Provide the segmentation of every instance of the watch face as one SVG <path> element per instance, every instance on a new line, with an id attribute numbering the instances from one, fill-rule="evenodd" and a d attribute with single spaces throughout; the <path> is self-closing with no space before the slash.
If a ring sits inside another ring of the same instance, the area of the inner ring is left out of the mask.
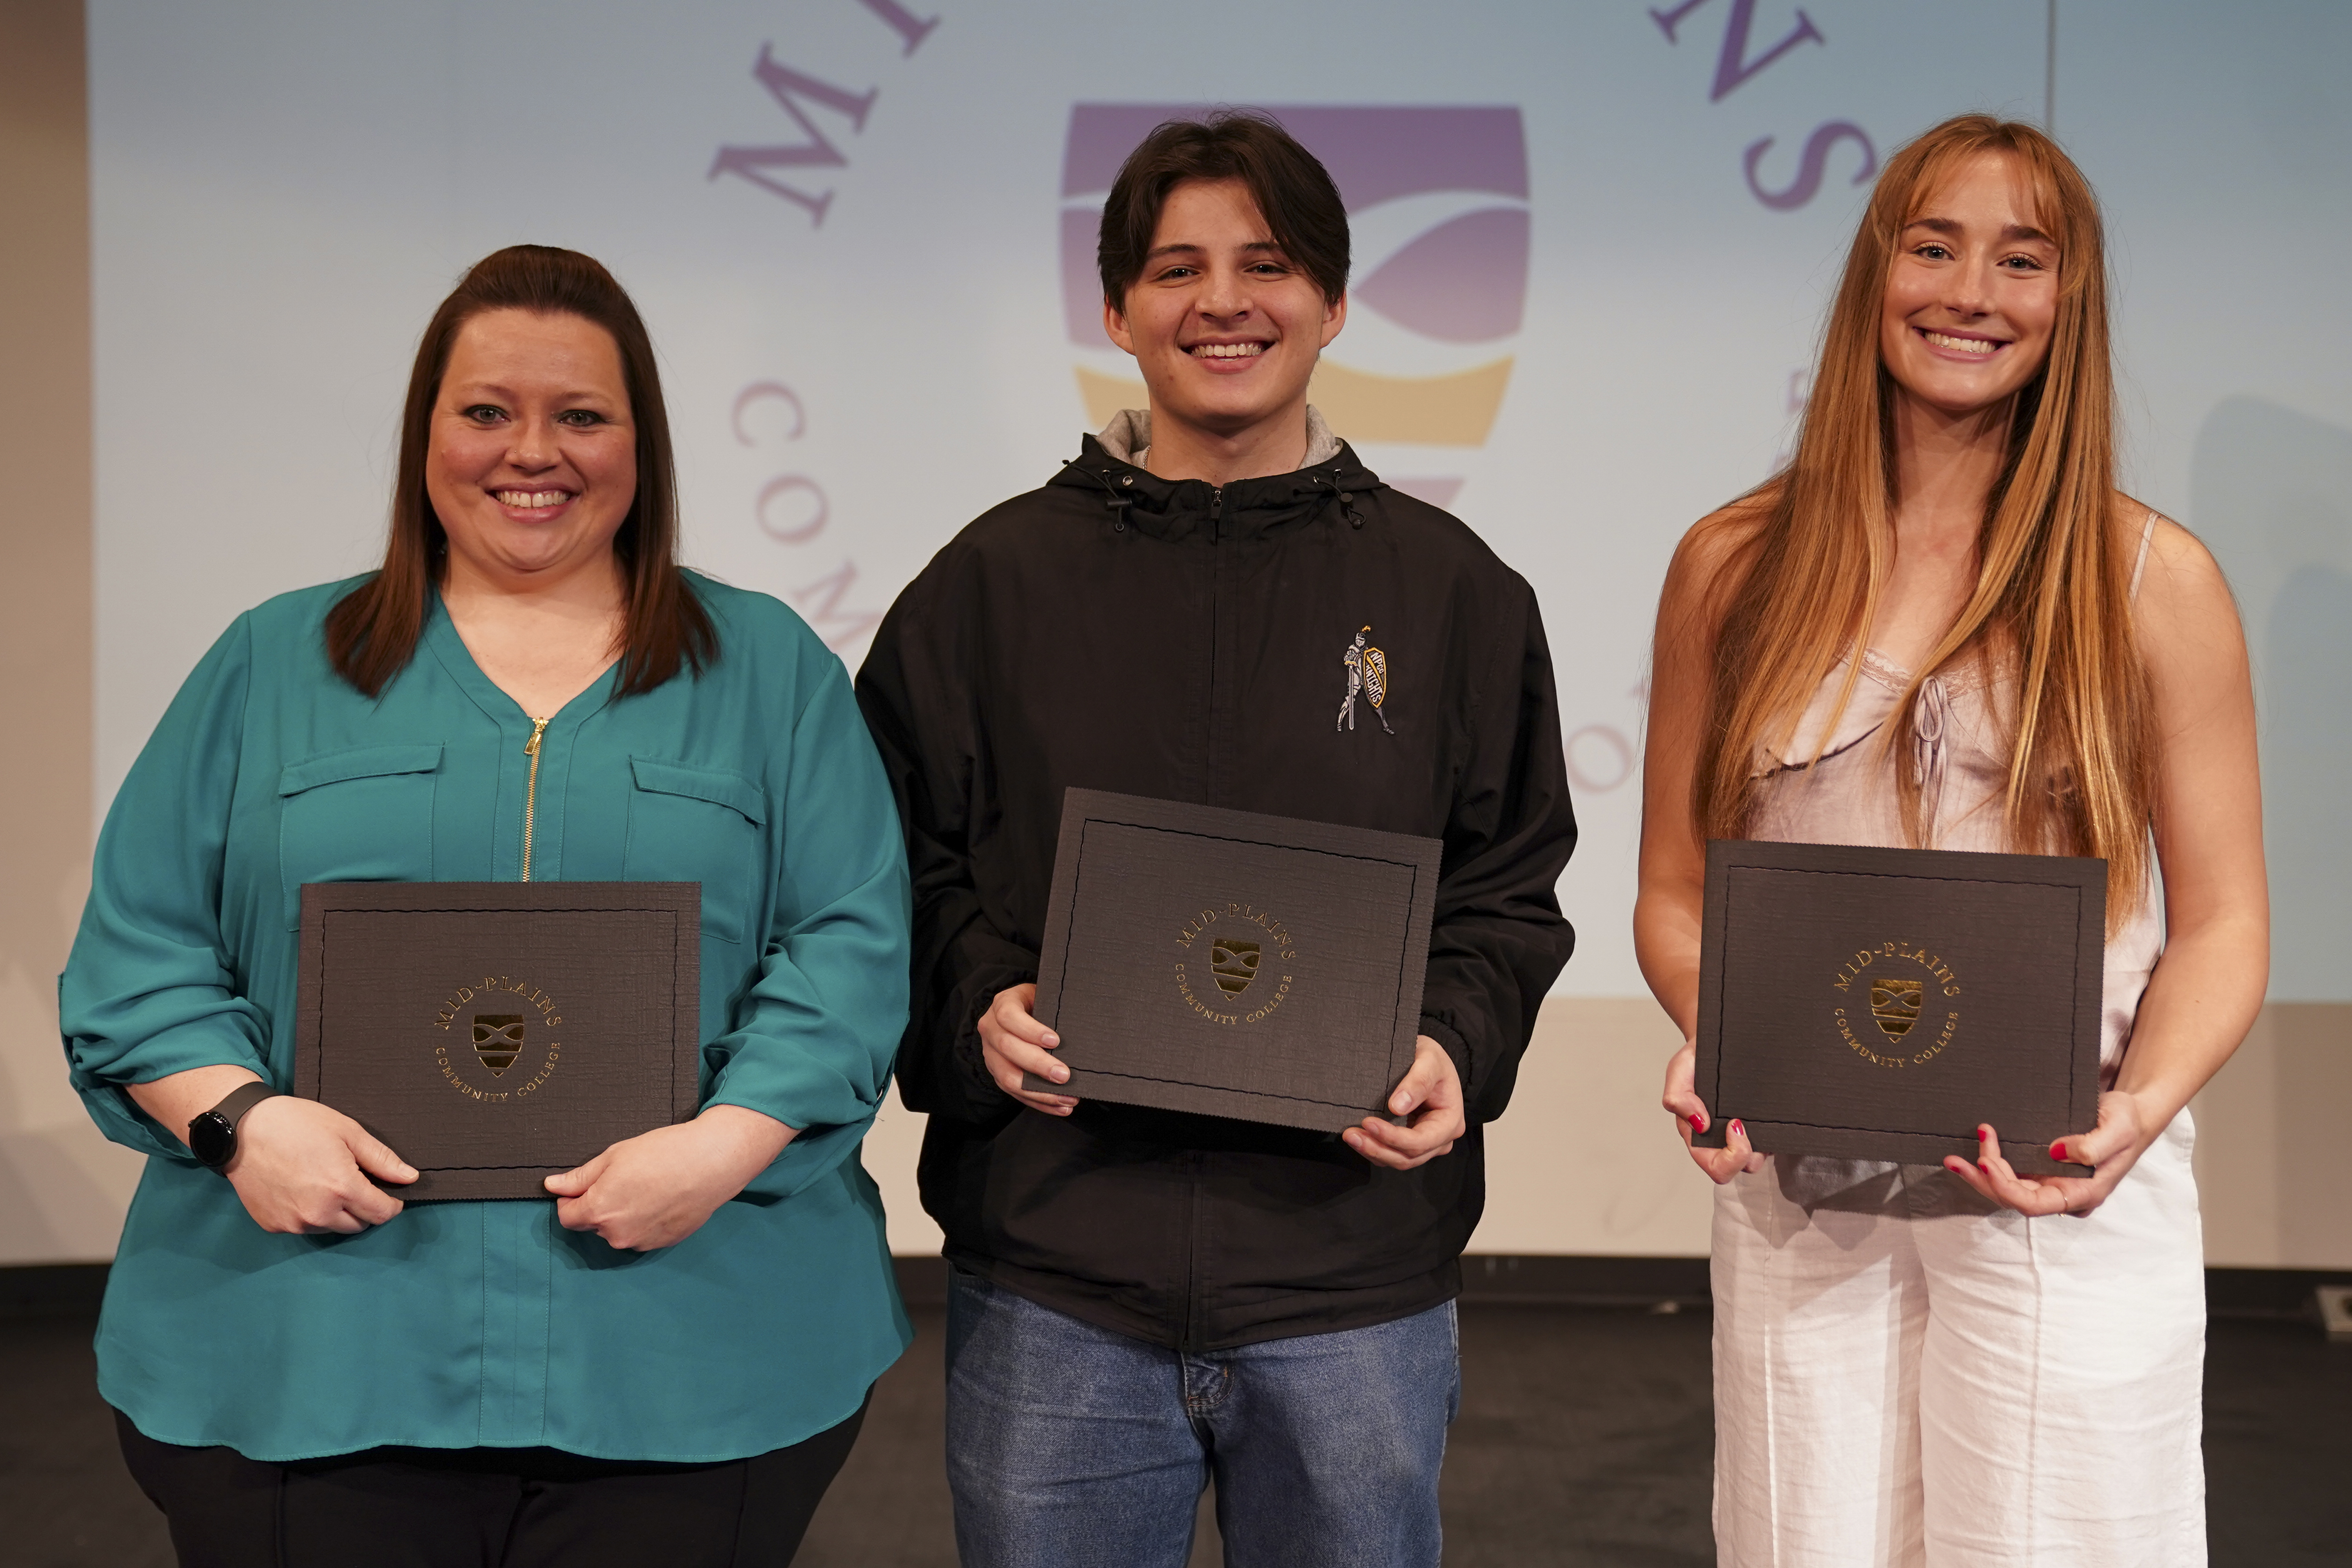
<path id="1" fill-rule="evenodd" d="M 236 1143 L 234 1126 L 225 1118 L 215 1111 L 207 1110 L 191 1121 L 189 1141 L 192 1152 L 205 1165 L 216 1169 L 226 1164 L 234 1153 Z"/>

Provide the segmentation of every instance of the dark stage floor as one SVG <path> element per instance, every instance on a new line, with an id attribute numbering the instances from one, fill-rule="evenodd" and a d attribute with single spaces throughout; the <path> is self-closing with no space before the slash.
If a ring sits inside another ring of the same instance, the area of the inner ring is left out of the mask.
<path id="1" fill-rule="evenodd" d="M 1706 1311 L 1479 1303 L 1464 1307 L 1465 1405 L 1451 1438 L 1444 1484 L 1448 1563 L 1465 1568 L 1705 1564 L 1713 1561 L 1707 1522 L 1710 1425 Z M 2212 1556 L 2216 1567 L 2345 1563 L 2352 1531 L 2352 1344 L 2331 1345 L 2309 1323 L 2217 1318 L 2209 1352 L 2207 1418 Z M 93 1391 L 89 1314 L 56 1312 L 0 1321 L 0 1559 L 19 1568 L 169 1568 L 171 1559 L 158 1516 L 132 1486 L 118 1457 L 109 1416 Z M 919 1343 L 880 1384 L 860 1444 L 823 1507 L 799 1560 L 803 1568 L 950 1568 L 954 1561 L 940 1453 L 940 1310 L 916 1308 Z M 1196 1545 L 1195 1563 L 1220 1563 L 1212 1527 Z"/>

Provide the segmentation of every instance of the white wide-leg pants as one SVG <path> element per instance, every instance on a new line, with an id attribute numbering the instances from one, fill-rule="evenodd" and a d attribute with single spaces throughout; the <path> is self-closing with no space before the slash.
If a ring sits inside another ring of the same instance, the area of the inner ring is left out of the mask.
<path id="1" fill-rule="evenodd" d="M 1714 1516 L 1719 1563 L 1729 1568 L 1991 1568 L 1995 1565 L 2163 1568 L 2205 1563 L 2201 1389 L 2205 1324 L 2200 1225 L 2190 1162 L 2193 1129 L 2185 1111 L 2095 1212 L 2036 1219 L 1988 1206 L 1940 1168 L 1776 1161 L 1718 1189 L 1713 1226 L 1714 1358 L 1717 1428 Z"/>

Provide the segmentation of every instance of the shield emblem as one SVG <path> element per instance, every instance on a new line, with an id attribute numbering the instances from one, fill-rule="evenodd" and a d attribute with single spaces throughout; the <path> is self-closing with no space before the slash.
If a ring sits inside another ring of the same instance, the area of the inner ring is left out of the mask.
<path id="1" fill-rule="evenodd" d="M 1226 995 L 1237 995 L 1246 989 L 1254 978 L 1262 958 L 1261 944 L 1239 940 L 1219 939 L 1212 944 L 1212 968 L 1217 985 Z"/>
<path id="2" fill-rule="evenodd" d="M 1924 988 L 1923 981 L 1906 979 L 1874 980 L 1871 990 L 1871 1007 L 1873 1015 L 1884 1033 L 1891 1039 L 1898 1040 L 1909 1031 L 1920 1016 Z"/>
<path id="3" fill-rule="evenodd" d="M 472 1021 L 473 1045 L 478 1058 L 494 1077 L 500 1076 L 513 1064 L 523 1046 L 525 1015 L 477 1015 Z"/>

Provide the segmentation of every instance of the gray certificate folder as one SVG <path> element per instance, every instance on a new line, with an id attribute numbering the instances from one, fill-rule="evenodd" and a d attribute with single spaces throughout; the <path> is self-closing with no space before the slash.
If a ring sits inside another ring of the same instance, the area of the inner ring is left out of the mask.
<path id="1" fill-rule="evenodd" d="M 295 1092 L 348 1113 L 422 1173 L 414 1185 L 388 1187 L 405 1200 L 549 1198 L 542 1178 L 581 1164 L 617 1141 L 693 1117 L 698 1105 L 699 884 L 635 882 L 307 883 L 302 887 Z"/>
<path id="2" fill-rule="evenodd" d="M 1412 1062 L 1442 847 L 1439 840 L 1076 788 L 1066 795 L 1042 957 L 1035 1015 L 1056 1030 L 1072 1079 L 1063 1086 L 1029 1077 L 1031 1089 L 1337 1132 L 1377 1113 Z"/>
<path id="3" fill-rule="evenodd" d="M 1713 1120 L 1696 1145 L 1725 1147 L 1728 1121 L 1738 1117 L 1758 1151 L 1932 1164 L 1951 1154 L 1975 1160 L 1979 1123 L 1995 1127 L 2006 1159 L 2021 1173 L 2084 1173 L 2048 1156 L 2052 1141 L 2096 1123 L 2106 888 L 2105 861 L 2074 858 L 1717 840 L 1707 847 L 1696 1057 L 1696 1088 Z"/>

